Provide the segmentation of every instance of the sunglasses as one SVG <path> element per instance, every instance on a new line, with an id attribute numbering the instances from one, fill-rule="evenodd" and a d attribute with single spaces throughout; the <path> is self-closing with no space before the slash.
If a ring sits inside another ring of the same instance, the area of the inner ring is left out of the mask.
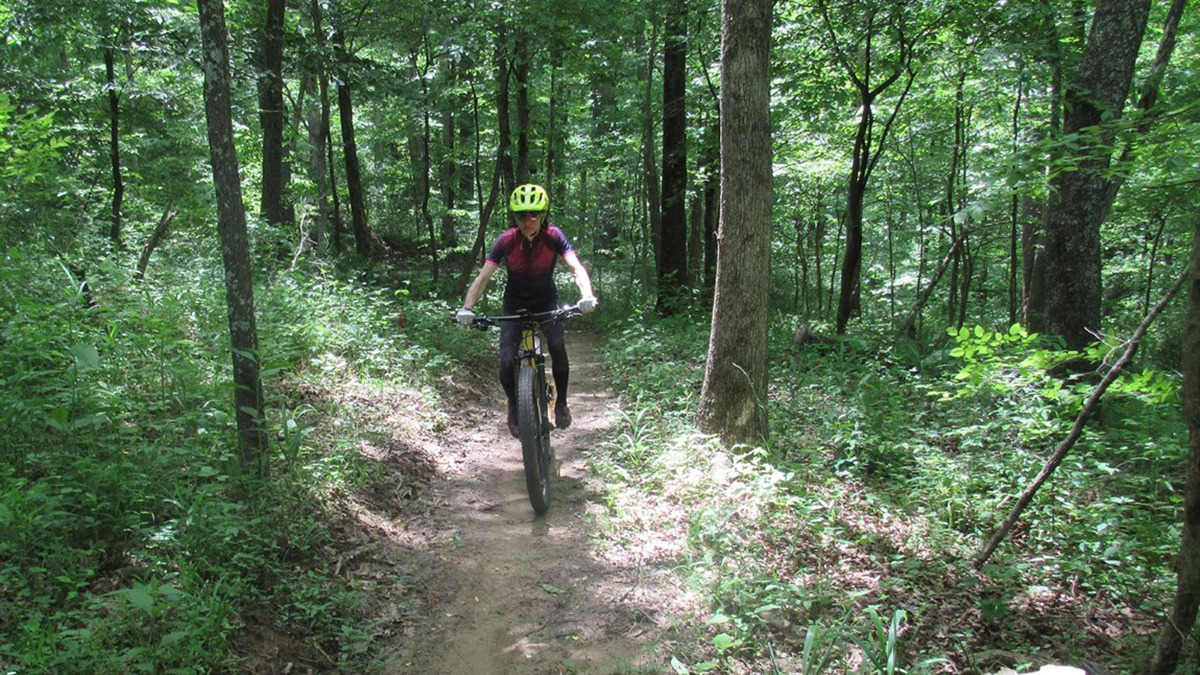
<path id="1" fill-rule="evenodd" d="M 519 212 L 515 214 L 518 219 L 539 218 L 543 215 L 542 212 L 537 212 L 528 211 L 524 212 Z"/>

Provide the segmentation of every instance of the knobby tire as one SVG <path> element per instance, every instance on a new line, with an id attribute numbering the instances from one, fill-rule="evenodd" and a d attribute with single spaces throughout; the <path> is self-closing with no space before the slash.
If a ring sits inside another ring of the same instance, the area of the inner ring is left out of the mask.
<path id="1" fill-rule="evenodd" d="M 537 513 L 544 513 L 549 507 L 550 487 L 549 479 L 550 465 L 549 439 L 546 430 L 544 401 L 540 401 L 538 375 L 534 366 L 524 363 L 519 366 L 517 383 L 519 435 L 521 443 L 527 490 L 532 508 Z"/>

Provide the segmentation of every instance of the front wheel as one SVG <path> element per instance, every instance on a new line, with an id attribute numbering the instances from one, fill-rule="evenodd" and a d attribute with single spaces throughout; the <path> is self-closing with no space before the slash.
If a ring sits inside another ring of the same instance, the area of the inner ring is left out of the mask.
<path id="1" fill-rule="evenodd" d="M 550 492 L 550 446 L 545 419 L 546 414 L 537 371 L 531 364 L 524 363 L 519 366 L 517 385 L 519 430 L 527 489 L 532 507 L 536 513 L 543 513 L 548 509 Z"/>

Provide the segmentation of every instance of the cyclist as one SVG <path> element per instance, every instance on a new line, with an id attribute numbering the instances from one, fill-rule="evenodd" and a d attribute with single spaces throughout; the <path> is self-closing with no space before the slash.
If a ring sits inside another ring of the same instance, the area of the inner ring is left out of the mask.
<path id="1" fill-rule="evenodd" d="M 482 296 L 492 276 L 504 261 L 507 269 L 507 278 L 504 296 L 504 314 L 511 314 L 521 310 L 538 312 L 556 309 L 558 305 L 558 292 L 552 275 L 559 256 L 571 268 L 581 296 L 578 306 L 583 313 L 591 312 L 597 305 L 588 273 L 562 230 L 547 221 L 549 198 L 545 189 L 539 185 L 525 184 L 517 187 L 510 196 L 509 209 L 513 225 L 495 240 L 478 275 L 467 290 L 463 305 L 455 317 L 460 324 L 468 326 L 475 320 L 474 306 Z M 571 416 L 567 402 L 569 368 L 562 322 L 555 322 L 544 329 L 557 396 L 554 414 L 556 428 L 569 428 Z M 507 398 L 507 426 L 512 436 L 519 437 L 514 366 L 520 338 L 520 327 L 513 322 L 500 326 L 500 357 L 499 378 Z"/>

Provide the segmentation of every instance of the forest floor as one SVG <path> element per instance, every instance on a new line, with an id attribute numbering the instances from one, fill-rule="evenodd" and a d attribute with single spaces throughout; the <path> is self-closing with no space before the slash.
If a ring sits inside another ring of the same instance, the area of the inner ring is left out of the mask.
<path id="1" fill-rule="evenodd" d="M 606 540 L 600 526 L 607 512 L 605 497 L 587 463 L 587 454 L 602 451 L 619 404 L 609 391 L 600 364 L 599 337 L 570 330 L 572 427 L 552 434 L 558 465 L 549 511 L 541 517 L 532 512 L 525 489 L 519 442 L 508 434 L 504 421 L 504 396 L 495 376 L 494 358 L 442 381 L 445 420 L 413 436 L 400 432 L 363 449 L 386 467 L 383 486 L 354 496 L 341 528 L 339 551 L 331 552 L 335 572 L 354 580 L 370 599 L 367 611 L 376 626 L 367 648 L 383 673 L 539 675 L 553 673 L 665 672 L 662 651 L 693 610 L 673 574 L 653 565 L 673 558 L 671 537 L 651 537 L 636 545 Z M 381 401 L 377 412 L 391 411 L 395 429 L 414 429 L 411 418 L 418 414 L 410 400 Z"/>

